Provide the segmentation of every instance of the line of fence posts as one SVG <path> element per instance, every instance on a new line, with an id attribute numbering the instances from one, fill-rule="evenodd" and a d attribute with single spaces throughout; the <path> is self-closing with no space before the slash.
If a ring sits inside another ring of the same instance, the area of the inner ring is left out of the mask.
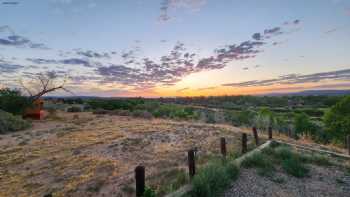
<path id="1" fill-rule="evenodd" d="M 145 167 L 140 165 L 135 168 L 136 193 L 136 197 L 139 197 L 143 196 L 145 189 Z M 188 160 L 188 166 L 189 176 L 191 180 L 195 175 L 196 173 L 195 155 L 195 151 L 194 149 L 190 149 L 187 156 Z M 221 137 L 220 140 L 220 147 L 221 153 L 224 159 L 226 158 L 227 154 L 226 141 L 225 137 Z M 241 149 L 243 155 L 245 153 L 248 151 L 247 144 L 248 139 L 246 133 L 242 133 L 242 137 L 241 139 L 242 145 Z M 258 136 L 257 131 L 255 127 L 253 127 L 253 132 L 256 144 L 258 145 Z M 269 139 L 272 139 L 272 129 L 273 128 L 269 127 Z M 350 134 L 348 137 L 348 141 L 350 142 Z M 350 145 L 349 147 L 349 154 L 350 152 Z"/>

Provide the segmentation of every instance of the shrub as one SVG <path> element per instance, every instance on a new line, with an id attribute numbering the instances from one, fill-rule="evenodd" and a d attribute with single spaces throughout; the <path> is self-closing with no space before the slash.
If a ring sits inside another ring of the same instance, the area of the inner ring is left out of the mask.
<path id="1" fill-rule="evenodd" d="M 152 119 L 153 117 L 153 116 L 150 112 L 142 110 L 136 110 L 132 112 L 132 116 L 135 117 L 147 119 Z"/>
<path id="2" fill-rule="evenodd" d="M 334 140 L 340 143 L 344 143 L 344 139 L 345 139 L 347 135 L 350 135 L 350 96 L 347 96 L 338 102 L 328 111 L 326 113 L 324 117 L 325 127 L 326 125 L 326 130 L 331 136 Z"/>
<path id="3" fill-rule="evenodd" d="M 110 112 L 107 110 L 101 109 L 97 109 L 93 111 L 93 114 L 102 115 L 107 114 Z"/>
<path id="4" fill-rule="evenodd" d="M 30 127 L 31 126 L 29 122 L 25 120 L 24 121 L 21 117 L 15 116 L 9 113 L 2 110 L 0 110 L 0 134 L 3 133 L 17 131 L 25 129 Z"/>
<path id="5" fill-rule="evenodd" d="M 332 163 L 326 156 L 318 154 L 315 154 L 311 155 L 302 155 L 301 157 L 302 161 L 307 163 L 311 163 L 321 166 L 331 166 L 332 164 Z"/>
<path id="6" fill-rule="evenodd" d="M 152 188 L 148 187 L 146 187 L 144 192 L 142 196 L 145 197 L 156 197 L 156 193 L 155 192 Z"/>
<path id="7" fill-rule="evenodd" d="M 288 159 L 287 159 L 282 162 L 282 167 L 286 172 L 287 173 L 298 178 L 301 178 L 307 176 L 309 172 L 309 170 L 302 162 L 298 157 L 292 157 Z"/>
<path id="8" fill-rule="evenodd" d="M 17 115 L 21 115 L 28 106 L 30 106 L 29 98 L 28 100 L 27 97 L 23 96 L 19 90 L 1 89 L 0 90 L 0 109 L 7 112 Z"/>
<path id="9" fill-rule="evenodd" d="M 271 175 L 274 169 L 273 163 L 272 162 L 268 157 L 261 153 L 256 153 L 244 159 L 242 163 L 242 166 L 246 168 L 257 168 L 258 172 L 258 174 L 263 176 L 267 175 Z"/>
<path id="10" fill-rule="evenodd" d="M 67 112 L 72 112 L 70 113 L 78 112 L 82 112 L 83 111 L 81 107 L 76 106 L 72 106 L 68 108 L 67 107 Z"/>
<path id="11" fill-rule="evenodd" d="M 128 110 L 114 110 L 112 111 L 111 111 L 107 114 L 111 115 L 124 116 L 130 116 L 131 114 L 132 113 Z"/>
<path id="12" fill-rule="evenodd" d="M 279 160 L 284 160 L 289 159 L 293 157 L 297 157 L 296 156 L 294 152 L 293 153 L 289 146 L 280 146 L 275 148 L 273 153 L 276 159 L 277 158 Z"/>
<path id="13" fill-rule="evenodd" d="M 219 160 L 220 161 L 213 162 L 207 165 L 207 166 L 200 170 L 198 174 L 194 178 L 192 183 L 193 185 L 192 196 L 202 197 L 206 197 L 219 196 L 219 194 L 223 192 L 226 188 L 230 186 L 231 181 L 235 179 L 238 175 L 238 167 L 229 162 L 223 163 Z"/>

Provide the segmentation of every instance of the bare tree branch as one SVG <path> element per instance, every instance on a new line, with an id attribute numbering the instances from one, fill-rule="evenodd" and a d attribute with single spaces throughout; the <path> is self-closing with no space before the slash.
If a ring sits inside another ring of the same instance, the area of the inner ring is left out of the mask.
<path id="1" fill-rule="evenodd" d="M 26 86 L 22 80 L 20 80 L 20 84 L 24 90 L 28 93 L 30 101 L 33 102 L 40 98 L 46 94 L 59 90 L 63 90 L 66 92 L 71 93 L 73 93 L 64 87 L 66 83 L 67 79 L 67 76 L 62 77 L 58 76 L 55 72 L 48 72 L 46 73 L 40 73 L 34 76 L 33 80 L 28 82 Z"/>

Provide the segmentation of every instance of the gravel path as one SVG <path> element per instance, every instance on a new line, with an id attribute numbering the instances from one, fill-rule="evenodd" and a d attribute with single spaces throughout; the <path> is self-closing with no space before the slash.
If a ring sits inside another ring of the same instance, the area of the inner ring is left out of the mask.
<path id="1" fill-rule="evenodd" d="M 273 177 L 264 177 L 257 175 L 256 170 L 254 169 L 242 169 L 239 178 L 233 183 L 231 187 L 224 195 L 224 197 L 260 197 L 264 196 L 271 197 L 350 197 L 350 175 L 345 173 L 344 170 L 338 167 L 322 167 L 311 165 L 310 177 L 302 178 L 297 178 L 287 175 L 280 170 L 273 175 Z"/>

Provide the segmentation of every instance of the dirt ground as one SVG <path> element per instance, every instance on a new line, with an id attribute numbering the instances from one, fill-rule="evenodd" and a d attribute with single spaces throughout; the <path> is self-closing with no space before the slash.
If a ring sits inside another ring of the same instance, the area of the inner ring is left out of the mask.
<path id="1" fill-rule="evenodd" d="M 296 178 L 286 174 L 281 170 L 277 170 L 273 176 L 274 177 L 259 176 L 255 169 L 246 169 L 242 168 L 238 179 L 232 184 L 230 189 L 224 194 L 224 197 L 259 197 L 263 196 L 276 197 L 350 197 L 350 175 L 343 169 L 337 166 L 327 167 L 312 165 L 310 167 L 310 176 L 303 178 Z"/>
<path id="2" fill-rule="evenodd" d="M 95 115 L 91 113 L 86 112 L 82 113 L 62 113 L 52 120 L 35 121 L 32 128 L 28 130 L 0 136 L 0 196 L 8 197 L 15 196 L 25 197 L 32 196 L 42 196 L 50 192 L 55 196 L 133 196 L 134 176 L 134 168 L 140 164 L 146 166 L 146 177 L 157 177 L 172 169 L 186 168 L 187 149 L 197 147 L 201 154 L 219 154 L 219 138 L 224 135 L 227 139 L 229 152 L 239 151 L 241 135 L 239 128 L 228 126 L 155 119 L 149 120 L 127 117 L 104 115 Z"/>

